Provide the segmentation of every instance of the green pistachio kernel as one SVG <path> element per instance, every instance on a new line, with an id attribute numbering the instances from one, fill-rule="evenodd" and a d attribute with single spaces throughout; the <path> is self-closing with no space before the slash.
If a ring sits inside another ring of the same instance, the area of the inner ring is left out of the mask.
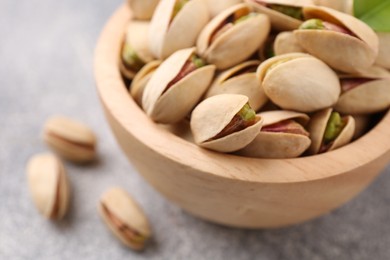
<path id="1" fill-rule="evenodd" d="M 302 25 L 298 28 L 301 29 L 316 29 L 318 30 L 325 29 L 325 27 L 322 20 L 318 19 L 310 19 L 301 24 Z"/>
<path id="2" fill-rule="evenodd" d="M 324 136 L 324 141 L 325 143 L 329 143 L 335 140 L 339 135 L 343 129 L 345 125 L 339 113 L 337 112 L 332 112 L 332 113 L 327 123 L 327 124 Z"/>
<path id="3" fill-rule="evenodd" d="M 256 119 L 256 112 L 252 109 L 248 103 L 246 104 L 245 104 L 243 108 L 238 112 L 238 115 L 245 121 L 252 121 Z"/>
<path id="4" fill-rule="evenodd" d="M 206 62 L 201 58 L 195 55 L 193 55 L 192 59 L 192 63 L 197 67 L 195 68 L 200 68 L 206 65 Z"/>
<path id="5" fill-rule="evenodd" d="M 127 43 L 125 43 L 122 50 L 122 60 L 126 67 L 127 67 L 135 71 L 137 71 L 141 69 L 145 64 L 139 57 L 133 48 Z"/>
<path id="6" fill-rule="evenodd" d="M 175 5 L 174 8 L 172 16 L 172 21 L 181 10 L 185 5 L 186 4 L 190 1 L 188 0 L 178 0 Z"/>
<path id="7" fill-rule="evenodd" d="M 253 12 L 251 13 L 250 13 L 237 19 L 234 23 L 236 25 L 245 21 L 249 19 L 257 16 L 258 14 Z"/>
<path id="8" fill-rule="evenodd" d="M 303 14 L 302 9 L 303 8 L 299 7 L 288 6 L 275 4 L 272 4 L 268 5 L 269 8 L 276 11 L 299 20 L 303 20 Z"/>

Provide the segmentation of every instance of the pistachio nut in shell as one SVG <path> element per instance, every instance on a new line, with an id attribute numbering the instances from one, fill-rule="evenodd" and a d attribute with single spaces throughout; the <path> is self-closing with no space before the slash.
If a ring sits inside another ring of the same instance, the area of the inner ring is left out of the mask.
<path id="1" fill-rule="evenodd" d="M 223 94 L 240 94 L 244 95 L 248 97 L 250 106 L 256 111 L 262 107 L 268 100 L 259 82 L 256 77 L 256 70 L 260 63 L 260 61 L 253 60 L 245 62 L 223 72 L 216 78 L 209 89 L 206 94 L 206 98 L 216 95 Z"/>
<path id="2" fill-rule="evenodd" d="M 305 53 L 305 51 L 299 44 L 293 32 L 287 31 L 289 32 L 282 32 L 277 35 L 275 39 L 273 48 L 274 48 L 275 55 L 280 55 L 290 53 Z"/>
<path id="3" fill-rule="evenodd" d="M 211 17 L 214 17 L 223 11 L 230 7 L 240 3 L 243 1 L 239 0 L 206 0 Z"/>
<path id="4" fill-rule="evenodd" d="M 353 0 L 313 0 L 314 4 L 316 5 L 328 7 L 347 14 L 353 15 Z"/>
<path id="5" fill-rule="evenodd" d="M 322 60 L 334 69 L 345 72 L 351 73 L 366 69 L 373 65 L 378 54 L 378 38 L 374 31 L 365 23 L 350 15 L 342 13 L 332 9 L 324 7 L 316 7 L 312 6 L 303 8 L 305 18 L 309 19 L 303 23 L 298 30 L 295 30 L 294 33 L 299 43 L 306 51 Z"/>
<path id="6" fill-rule="evenodd" d="M 148 82 L 154 73 L 156 69 L 160 66 L 161 62 L 162 61 L 156 60 L 148 63 L 137 73 L 132 81 L 130 88 L 130 93 L 138 105 L 142 106 L 142 100 L 143 92 Z"/>
<path id="7" fill-rule="evenodd" d="M 149 20 L 152 17 L 156 7 L 159 2 L 159 0 L 127 0 L 128 3 L 132 11 L 132 13 L 135 19 L 145 20 Z"/>
<path id="8" fill-rule="evenodd" d="M 255 11 L 266 15 L 270 18 L 271 24 L 273 29 L 277 31 L 288 31 L 296 29 L 300 26 L 303 20 L 303 14 L 302 9 L 304 6 L 313 5 L 313 2 L 310 0 L 245 0 L 245 2 L 249 4 L 253 7 Z"/>
<path id="9" fill-rule="evenodd" d="M 327 108 L 316 113 L 312 115 L 308 128 L 312 142 L 308 150 L 308 154 L 317 154 L 326 152 L 334 150 L 349 143 L 352 139 L 355 131 L 355 119 L 351 116 L 341 116 L 338 112 L 334 112 L 332 108 Z"/>
<path id="10" fill-rule="evenodd" d="M 149 22 L 143 21 L 130 21 L 127 27 L 126 31 L 125 36 L 121 50 L 119 67 L 122 74 L 128 79 L 133 79 L 136 73 L 147 63 L 153 60 L 154 58 L 147 45 L 148 39 Z"/>
<path id="11" fill-rule="evenodd" d="M 231 152 L 239 150 L 249 144 L 257 135 L 262 125 L 262 119 L 256 115 L 254 110 L 250 108 L 247 96 L 236 94 L 221 94 L 206 99 L 199 104 L 192 112 L 190 126 L 194 137 L 195 143 L 202 147 L 221 152 Z"/>
<path id="12" fill-rule="evenodd" d="M 185 118 L 201 98 L 211 83 L 215 70 L 215 65 L 208 65 L 195 54 L 195 48 L 190 48 L 177 51 L 161 64 L 150 79 L 145 88 L 142 99 L 142 104 L 145 111 L 153 120 L 159 123 L 175 123 Z"/>
<path id="13" fill-rule="evenodd" d="M 367 114 L 371 114 L 383 111 L 390 107 L 390 78 L 371 78 L 356 76 L 357 77 L 345 78 L 341 78 L 342 93 L 338 101 L 335 106 L 336 110 L 342 113 L 355 115 L 358 114 L 362 115 Z"/>
<path id="14" fill-rule="evenodd" d="M 96 157 L 96 145 L 97 141 L 94 132 L 86 125 L 78 121 L 62 116 L 53 116 L 46 121 L 43 131 L 43 138 L 47 145 L 55 152 L 62 157 L 68 160 L 79 163 L 83 163 L 91 161 Z"/>
<path id="15" fill-rule="evenodd" d="M 102 218 L 114 235 L 125 245 L 135 250 L 142 250 L 151 236 L 151 230 L 147 219 L 142 209 L 128 193 L 120 188 L 116 187 L 108 190 L 101 197 L 98 207 L 99 212 Z"/>
<path id="16" fill-rule="evenodd" d="M 164 59 L 180 49 L 188 48 L 194 46 L 197 38 L 202 29 L 210 19 L 207 5 L 204 0 L 161 0 L 158 5 L 151 21 L 151 24 L 149 32 L 149 46 L 155 57 L 159 59 Z"/>
<path id="17" fill-rule="evenodd" d="M 268 17 L 264 15 L 254 13 L 248 4 L 240 4 L 229 8 L 212 19 L 203 29 L 197 41 L 197 51 L 207 62 L 215 65 L 218 69 L 222 70 L 236 65 L 246 60 L 262 46 L 268 36 L 270 29 L 270 23 Z"/>
<path id="18" fill-rule="evenodd" d="M 284 109 L 302 112 L 311 112 L 332 106 L 337 102 L 340 92 L 340 83 L 336 74 L 324 63 L 320 60 L 310 55 L 301 53 L 291 53 L 278 56 L 267 60 L 260 65 L 257 71 L 257 76 L 266 94 L 272 102 Z"/>
<path id="19" fill-rule="evenodd" d="M 264 120 L 262 128 L 256 137 L 251 143 L 237 153 L 240 155 L 251 157 L 280 159 L 285 158 L 294 158 L 299 156 L 310 146 L 311 142 L 309 137 L 309 133 L 305 130 L 304 126 L 309 121 L 309 117 L 305 114 L 289 111 L 269 111 L 257 114 Z"/>
<path id="20" fill-rule="evenodd" d="M 61 161 L 55 156 L 51 154 L 40 154 L 32 157 L 29 161 L 27 167 L 27 175 L 29 188 L 34 204 L 42 215 L 49 219 L 61 219 L 65 214 L 68 208 L 70 192 L 69 183 L 65 169 Z"/>
<path id="21" fill-rule="evenodd" d="M 390 70 L 390 32 L 377 32 L 377 33 L 379 40 L 379 53 L 378 55 L 375 63 L 378 65 Z"/>

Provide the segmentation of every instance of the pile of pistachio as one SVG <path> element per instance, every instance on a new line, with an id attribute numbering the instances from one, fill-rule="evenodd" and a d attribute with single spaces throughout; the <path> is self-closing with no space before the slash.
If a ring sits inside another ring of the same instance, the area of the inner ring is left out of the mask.
<path id="1" fill-rule="evenodd" d="M 55 220 L 59 220 L 63 218 L 67 212 L 69 207 L 71 192 L 70 182 L 68 176 L 63 160 L 69 161 L 73 163 L 84 164 L 94 161 L 96 157 L 97 138 L 93 131 L 86 125 L 78 121 L 62 116 L 54 116 L 47 120 L 44 126 L 42 136 L 44 140 L 53 153 L 46 153 L 35 155 L 30 159 L 27 165 L 27 176 L 30 193 L 33 201 L 36 207 L 41 214 L 48 219 Z M 135 250 L 142 250 L 151 236 L 151 230 L 147 219 L 143 211 L 136 201 L 124 190 L 117 187 L 109 188 L 102 196 L 98 204 L 98 209 L 101 216 L 108 227 L 119 240 L 125 245 Z"/>
<path id="2" fill-rule="evenodd" d="M 159 124 L 187 126 L 192 133 L 189 139 L 202 147 L 219 152 L 232 152 L 243 156 L 263 158 L 290 158 L 327 152 L 342 146 L 363 135 L 371 127 L 374 115 L 385 112 L 390 106 L 390 34 L 377 34 L 367 25 L 351 15 L 352 1 L 274 0 L 129 0 L 129 6 L 132 10 L 132 16 L 125 32 L 119 67 L 124 78 L 130 81 L 130 94 L 152 120 Z"/>

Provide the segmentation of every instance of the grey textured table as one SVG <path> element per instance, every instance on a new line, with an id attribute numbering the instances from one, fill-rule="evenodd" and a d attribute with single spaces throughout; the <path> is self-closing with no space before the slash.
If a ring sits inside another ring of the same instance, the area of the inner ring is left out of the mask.
<path id="1" fill-rule="evenodd" d="M 105 22 L 121 1 L 117 0 L 83 1 L 71 0 L 63 1 L 41 0 L 0 0 L 0 203 L 0 259 L 198 259 L 364 259 L 390 259 L 390 167 L 367 190 L 347 205 L 326 216 L 302 225 L 278 230 L 251 231 L 228 228 L 208 223 L 190 216 L 164 199 L 147 184 L 136 172 L 120 151 L 107 126 L 95 90 L 93 75 L 93 52 L 97 38 Z M 61 222 L 53 223 L 42 218 L 33 206 L 28 193 L 25 174 L 25 163 L 32 154 L 48 150 L 40 140 L 41 127 L 46 118 L 54 114 L 63 114 L 77 118 L 91 125 L 96 131 L 100 140 L 99 154 L 100 160 L 91 166 L 83 167 L 67 164 L 73 192 L 69 215 Z M 97 201 L 102 192 L 112 185 L 120 185 L 132 193 L 142 205 L 150 218 L 155 236 L 145 253 L 135 253 L 121 246 L 102 223 L 96 211 Z"/>

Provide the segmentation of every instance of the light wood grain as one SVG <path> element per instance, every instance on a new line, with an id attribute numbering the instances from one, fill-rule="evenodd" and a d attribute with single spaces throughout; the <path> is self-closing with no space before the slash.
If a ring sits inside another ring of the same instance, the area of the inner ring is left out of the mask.
<path id="1" fill-rule="evenodd" d="M 355 142 L 340 149 L 325 154 L 304 158 L 281 160 L 273 160 L 246 158 L 207 151 L 168 132 L 151 121 L 129 96 L 120 75 L 118 67 L 118 56 L 123 32 L 131 13 L 127 7 L 122 6 L 111 18 L 104 29 L 97 47 L 95 56 L 95 74 L 99 95 L 112 130 L 121 148 L 145 179 L 157 190 L 170 200 L 189 212 L 204 219 L 231 226 L 250 228 L 272 228 L 295 224 L 320 216 L 340 206 L 358 194 L 377 176 L 390 160 L 390 113 L 369 133 Z"/>

